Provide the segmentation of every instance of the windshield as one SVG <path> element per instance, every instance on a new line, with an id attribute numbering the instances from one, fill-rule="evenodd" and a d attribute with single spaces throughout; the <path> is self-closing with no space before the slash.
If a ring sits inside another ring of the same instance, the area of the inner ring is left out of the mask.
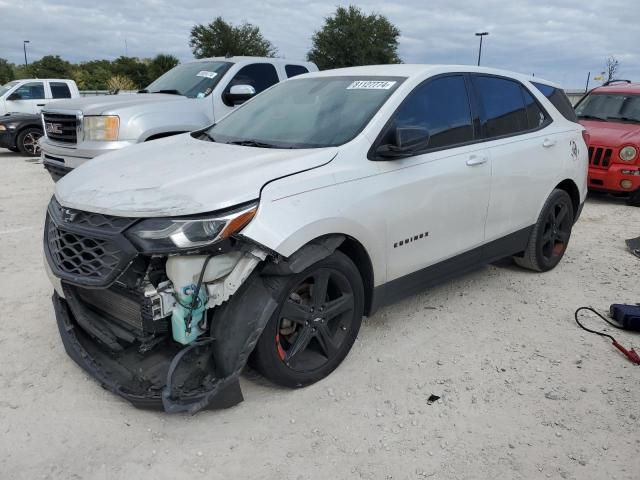
<path id="1" fill-rule="evenodd" d="M 404 79 L 400 77 L 332 77 L 292 79 L 276 85 L 253 99 L 221 120 L 207 131 L 210 138 L 216 142 L 233 143 L 276 148 L 316 148 L 340 145 L 354 138 L 363 128 Z"/>
<path id="2" fill-rule="evenodd" d="M 232 64 L 231 62 L 217 61 L 211 61 L 209 62 L 194 62 L 178 65 L 161 76 L 140 92 L 143 93 L 168 93 L 182 95 L 191 98 L 200 98 L 209 95 L 215 86 Z"/>
<path id="3" fill-rule="evenodd" d="M 20 82 L 16 81 L 12 81 L 0 86 L 0 97 L 2 96 L 6 93 L 13 87 Z"/>
<path id="4" fill-rule="evenodd" d="M 618 93 L 598 94 L 594 93 L 585 98 L 576 108 L 576 113 L 579 118 L 592 119 L 610 121 L 625 121 L 640 122 L 640 95 L 634 95 Z"/>

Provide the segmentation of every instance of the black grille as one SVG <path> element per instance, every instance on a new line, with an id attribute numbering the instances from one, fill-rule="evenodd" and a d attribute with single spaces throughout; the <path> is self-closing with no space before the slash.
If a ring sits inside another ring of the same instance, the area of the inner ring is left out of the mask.
<path id="1" fill-rule="evenodd" d="M 137 253 L 135 249 L 122 234 L 123 230 L 133 223 L 135 219 L 111 216 L 67 209 L 60 206 L 53 198 L 49 207 L 46 221 L 44 242 L 47 259 L 53 271 L 61 278 L 73 284 L 98 287 L 106 287 L 115 281 L 131 262 Z"/>
<path id="2" fill-rule="evenodd" d="M 589 155 L 589 162 L 591 166 L 606 169 L 609 167 L 611 160 L 612 153 L 612 149 L 603 147 L 589 147 L 588 151 Z"/>
<path id="3" fill-rule="evenodd" d="M 43 120 L 47 137 L 57 142 L 68 143 L 73 144 L 77 143 L 77 135 L 79 124 L 79 120 L 76 115 L 70 114 L 63 114 L 48 112 L 43 112 Z"/>

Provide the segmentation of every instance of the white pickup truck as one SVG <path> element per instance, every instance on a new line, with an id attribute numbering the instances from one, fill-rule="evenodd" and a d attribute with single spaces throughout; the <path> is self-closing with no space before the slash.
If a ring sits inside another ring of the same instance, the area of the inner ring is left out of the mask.
<path id="1" fill-rule="evenodd" d="M 55 180 L 94 157 L 138 143 L 201 129 L 218 121 L 240 104 L 277 83 L 297 75 L 317 71 L 316 65 L 309 62 L 298 62 L 275 58 L 237 56 L 208 58 L 181 64 L 168 71 L 137 94 L 91 97 L 55 102 L 47 106 L 42 113 L 46 134 L 40 141 L 44 166 Z"/>
<path id="2" fill-rule="evenodd" d="M 11 81 L 0 87 L 0 116 L 13 113 L 32 114 L 39 114 L 42 108 L 48 103 L 54 100 L 76 98 L 80 97 L 77 85 L 73 80 L 63 79 L 24 79 Z"/>

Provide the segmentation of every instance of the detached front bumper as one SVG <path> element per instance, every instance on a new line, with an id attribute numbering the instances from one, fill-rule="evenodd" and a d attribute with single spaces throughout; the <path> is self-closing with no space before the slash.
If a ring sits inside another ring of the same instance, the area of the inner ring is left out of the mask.
<path id="1" fill-rule="evenodd" d="M 223 381 L 223 385 L 217 384 L 215 394 L 211 396 L 212 388 L 207 391 L 193 392 L 189 395 L 176 397 L 171 384 L 180 360 L 184 358 L 186 354 L 202 345 L 192 345 L 181 348 L 171 348 L 143 354 L 133 351 L 124 351 L 117 355 L 108 352 L 80 326 L 67 301 L 54 292 L 52 300 L 60 335 L 67 354 L 81 367 L 100 383 L 102 387 L 120 396 L 138 408 L 164 410 L 170 412 L 189 411 L 194 412 L 203 408 L 210 409 L 230 408 L 243 400 L 237 376 Z M 205 351 L 204 355 L 210 354 Z"/>
<path id="2" fill-rule="evenodd" d="M 608 169 L 589 168 L 588 175 L 588 185 L 590 189 L 609 192 L 620 193 L 631 193 L 640 189 L 640 167 L 636 165 L 626 165 L 618 163 L 612 163 Z M 624 188 L 620 185 L 623 180 L 627 180 L 631 182 L 630 188 Z M 626 172 L 635 172 L 633 174 Z"/>

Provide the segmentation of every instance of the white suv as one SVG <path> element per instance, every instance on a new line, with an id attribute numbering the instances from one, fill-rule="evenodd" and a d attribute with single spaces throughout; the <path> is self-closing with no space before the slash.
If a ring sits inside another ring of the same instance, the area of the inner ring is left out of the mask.
<path id="1" fill-rule="evenodd" d="M 209 406 L 228 406 L 241 400 L 237 377 L 251 354 L 255 367 L 274 382 L 291 387 L 306 386 L 328 375 L 344 359 L 356 338 L 363 315 L 371 315 L 377 308 L 468 269 L 512 255 L 519 265 L 542 272 L 554 268 L 562 258 L 586 195 L 587 152 L 580 125 L 565 118 L 554 105 L 568 101 L 560 89 L 540 79 L 492 69 L 458 66 L 392 65 L 353 68 L 305 74 L 272 87 L 209 128 L 108 154 L 77 169 L 59 182 L 47 214 L 44 245 L 47 263 L 55 288 L 54 303 L 62 338 L 69 354 L 104 385 L 140 407 L 162 403 L 166 411 L 195 410 Z"/>

